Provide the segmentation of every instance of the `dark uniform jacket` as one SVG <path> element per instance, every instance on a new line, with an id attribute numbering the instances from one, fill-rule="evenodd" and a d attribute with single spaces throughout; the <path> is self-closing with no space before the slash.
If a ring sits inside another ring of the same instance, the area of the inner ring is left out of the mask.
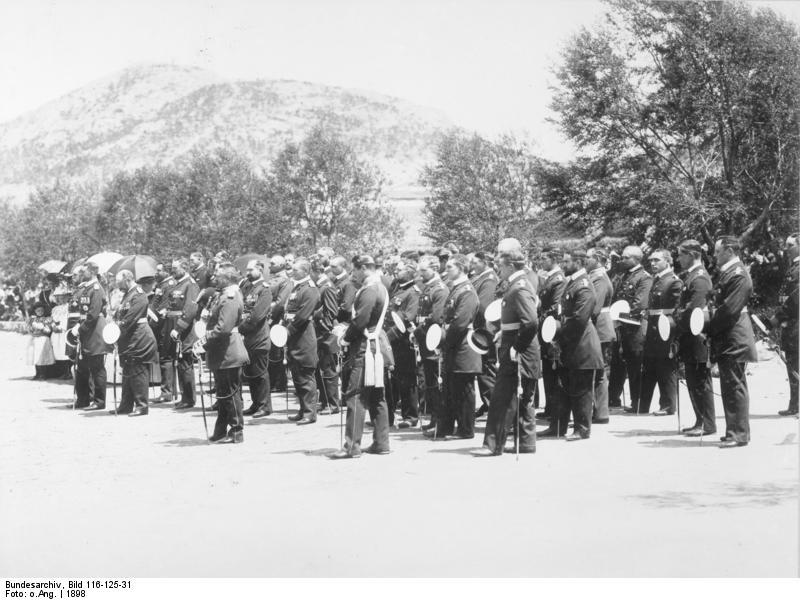
<path id="1" fill-rule="evenodd" d="M 420 292 L 413 280 L 406 282 L 398 282 L 390 298 L 389 311 L 398 314 L 405 324 L 405 332 L 400 332 L 395 325 L 390 315 L 385 318 L 384 327 L 388 338 L 394 348 L 400 346 L 413 350 L 410 331 L 411 325 L 416 323 L 419 307 Z"/>
<path id="2" fill-rule="evenodd" d="M 332 330 L 336 322 L 339 308 L 339 292 L 326 274 L 322 274 L 316 283 L 319 294 L 319 300 L 313 316 L 315 331 L 317 337 L 318 351 L 330 354 L 338 353 L 338 345 Z"/>
<path id="3" fill-rule="evenodd" d="M 609 308 L 612 303 L 613 291 L 613 286 L 605 268 L 599 267 L 588 273 L 589 279 L 593 286 L 596 297 L 595 309 L 593 319 L 601 344 L 613 341 L 617 338 L 613 322 L 611 318 Z"/>
<path id="4" fill-rule="evenodd" d="M 154 313 L 158 314 L 161 317 L 165 316 L 169 301 L 169 292 L 174 288 L 176 283 L 174 277 L 170 275 L 165 278 L 155 286 L 150 302 L 150 307 Z"/>
<path id="5" fill-rule="evenodd" d="M 271 276 L 267 283 L 270 289 L 272 299 L 270 317 L 270 325 L 278 324 L 283 318 L 285 307 L 293 286 L 293 282 L 287 275 L 284 270 Z"/>
<path id="6" fill-rule="evenodd" d="M 186 274 L 168 291 L 166 319 L 162 335 L 165 336 L 162 342 L 164 344 L 172 343 L 168 336 L 173 328 L 177 330 L 184 350 L 188 351 L 197 338 L 193 330 L 193 326 L 198 310 L 197 300 L 200 290 L 199 286 L 190 275 Z"/>
<path id="7" fill-rule="evenodd" d="M 97 279 L 81 283 L 76 291 L 73 300 L 77 305 L 77 311 L 80 315 L 79 320 L 79 337 L 82 355 L 87 356 L 106 354 L 110 349 L 101 336 L 106 323 L 104 312 L 106 301 L 106 294 Z M 74 308 L 70 308 L 71 313 Z"/>
<path id="8" fill-rule="evenodd" d="M 691 313 L 696 308 L 707 310 L 708 304 L 711 297 L 713 288 L 710 276 L 701 264 L 682 274 L 684 283 L 675 317 L 676 326 L 679 343 L 679 358 L 686 363 L 709 363 L 709 341 L 706 334 L 692 335 L 690 328 Z"/>
<path id="9" fill-rule="evenodd" d="M 560 347 L 560 363 L 569 370 L 592 369 L 602 369 L 604 365 L 599 338 L 591 319 L 595 307 L 596 299 L 594 289 L 583 268 L 569 277 L 561 299 L 561 328 L 557 331 L 555 340 Z"/>
<path id="10" fill-rule="evenodd" d="M 631 311 L 630 315 L 632 319 L 639 319 L 644 317 L 644 312 L 648 307 L 649 295 L 652 284 L 652 276 L 644 270 L 640 264 L 635 267 L 623 273 L 614 292 L 613 301 L 625 300 L 629 303 Z M 644 334 L 646 330 L 646 321 L 641 326 L 619 323 L 618 335 L 623 351 L 638 354 L 643 351 Z"/>
<path id="11" fill-rule="evenodd" d="M 247 352 L 240 334 L 237 329 L 242 319 L 243 309 L 243 299 L 240 291 L 237 286 L 231 285 L 215 296 L 208 309 L 210 313 L 208 320 L 205 346 L 209 368 L 212 370 L 236 368 L 249 363 Z"/>
<path id="12" fill-rule="evenodd" d="M 541 375 L 541 361 L 539 341 L 537 335 L 539 326 L 536 294 L 524 271 L 517 271 L 511 275 L 506 283 L 501 306 L 501 333 L 498 357 L 501 372 L 508 374 L 510 369 L 517 370 L 517 363 L 511 360 L 511 348 L 515 350 L 523 376 L 537 380 Z"/>
<path id="13" fill-rule="evenodd" d="M 249 352 L 264 351 L 269 351 L 271 345 L 269 335 L 270 328 L 269 319 L 272 302 L 271 290 L 262 277 L 254 281 L 246 280 L 241 288 L 244 306 L 242 320 L 239 326 L 239 332 L 243 335 L 245 346 Z"/>
<path id="14" fill-rule="evenodd" d="M 753 331 L 746 305 L 752 293 L 752 282 L 749 275 L 738 258 L 730 261 L 721 267 L 714 290 L 715 307 L 709 325 L 709 334 L 711 338 L 712 354 L 717 360 L 724 358 L 742 362 L 757 362 L 757 356 Z"/>
<path id="15" fill-rule="evenodd" d="M 781 327 L 781 349 L 788 354 L 798 355 L 798 296 L 800 273 L 800 264 L 796 258 L 789 270 L 780 296 L 781 304 L 776 312 L 775 316 Z"/>
<path id="16" fill-rule="evenodd" d="M 209 288 L 213 289 L 212 275 L 204 264 L 199 267 L 191 271 L 190 274 L 201 290 Z"/>
<path id="17" fill-rule="evenodd" d="M 540 327 L 543 322 L 548 316 L 559 317 L 559 313 L 560 301 L 566 286 L 566 278 L 562 270 L 557 267 L 550 271 L 545 277 L 538 294 L 540 305 L 539 309 Z M 540 339 L 542 351 L 542 355 L 545 360 L 553 361 L 558 359 L 558 348 L 550 343 L 546 343 Z"/>
<path id="18" fill-rule="evenodd" d="M 288 332 L 288 338 L 286 346 L 288 357 L 302 367 L 314 367 L 318 365 L 317 339 L 313 319 L 314 312 L 319 303 L 320 297 L 318 290 L 308 276 L 295 282 L 287 301 L 284 318 Z"/>
<path id="19" fill-rule="evenodd" d="M 479 298 L 480 307 L 474 323 L 476 328 L 486 328 L 484 312 L 489 304 L 496 299 L 496 294 L 498 283 L 498 277 L 492 269 L 488 268 L 482 273 L 472 278 L 472 284 Z"/>
<path id="20" fill-rule="evenodd" d="M 442 343 L 445 371 L 456 373 L 480 373 L 482 369 L 481 356 L 474 351 L 468 344 L 467 337 L 472 331 L 472 327 L 480 308 L 480 304 L 477 293 L 465 275 L 461 280 L 452 280 L 452 287 L 445 303 L 443 319 L 444 325 L 444 331 Z"/>
<path id="21" fill-rule="evenodd" d="M 117 313 L 116 322 L 120 329 L 120 334 L 117 344 L 121 364 L 144 363 L 155 363 L 159 360 L 155 337 L 148 323 L 147 313 L 148 309 L 148 301 L 147 296 L 140 286 L 136 285 L 126 292 Z"/>
<path id="22" fill-rule="evenodd" d="M 674 345 L 676 332 L 672 327 L 668 341 L 662 340 L 658 330 L 659 315 L 663 313 L 669 318 L 674 320 L 674 311 L 679 303 L 683 286 L 681 279 L 675 275 L 671 269 L 667 269 L 654 277 L 649 296 L 647 314 L 647 327 L 643 354 L 648 357 L 671 358 L 678 354 Z"/>
<path id="23" fill-rule="evenodd" d="M 338 308 L 337 321 L 341 323 L 346 323 L 350 321 L 353 304 L 357 290 L 356 286 L 352 281 L 347 273 L 343 271 L 340 275 L 333 278 L 333 283 L 337 290 L 338 294 Z"/>
<path id="24" fill-rule="evenodd" d="M 439 276 L 435 276 L 422 287 L 419 303 L 419 310 L 417 316 L 417 326 L 415 333 L 422 358 L 427 359 L 436 359 L 435 352 L 427 349 L 425 341 L 428 329 L 433 323 L 442 325 L 444 306 L 449 294 L 448 289 Z"/>
<path id="25" fill-rule="evenodd" d="M 380 320 L 383 310 L 384 302 L 388 302 L 388 293 L 378 278 L 371 281 L 367 280 L 357 292 L 354 299 L 351 315 L 344 339 L 349 345 L 346 359 L 358 361 L 363 360 L 367 344 L 365 332 L 374 333 Z M 381 329 L 378 336 L 378 342 L 380 350 L 384 358 L 384 368 L 394 367 L 394 360 L 391 346 L 384 330 Z M 389 318 L 388 314 L 384 317 Z"/>

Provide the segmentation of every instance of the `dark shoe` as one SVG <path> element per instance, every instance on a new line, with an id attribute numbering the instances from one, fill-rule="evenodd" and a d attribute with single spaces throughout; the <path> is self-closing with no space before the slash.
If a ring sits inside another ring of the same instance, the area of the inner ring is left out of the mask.
<path id="1" fill-rule="evenodd" d="M 474 434 L 472 435 L 464 435 L 456 433 L 451 433 L 453 434 L 448 434 L 444 436 L 444 439 L 449 440 L 457 440 L 470 439 L 474 439 Z"/>
<path id="2" fill-rule="evenodd" d="M 318 415 L 334 415 L 339 413 L 340 409 L 336 407 L 325 407 L 317 412 Z"/>
<path id="3" fill-rule="evenodd" d="M 407 429 L 416 427 L 418 423 L 418 420 L 412 420 L 404 419 L 398 424 L 398 428 L 401 429 Z"/>
<path id="4" fill-rule="evenodd" d="M 302 414 L 294 414 L 296 415 L 291 415 L 286 418 L 290 421 L 296 422 L 300 421 L 304 418 Z"/>
<path id="5" fill-rule="evenodd" d="M 228 436 L 233 444 L 243 443 L 243 431 L 239 430 L 238 431 L 232 432 L 228 434 Z"/>
<path id="6" fill-rule="evenodd" d="M 793 416 L 798 415 L 798 409 L 787 409 L 785 410 L 781 410 L 777 413 L 781 416 Z"/>
<path id="7" fill-rule="evenodd" d="M 487 414 L 488 410 L 488 405 L 484 404 L 476 411 L 475 412 L 474 417 L 476 420 L 482 417 Z"/>
<path id="8" fill-rule="evenodd" d="M 149 410 L 148 407 L 142 407 L 135 410 L 128 415 L 130 417 L 145 416 L 149 414 Z"/>
<path id="9" fill-rule="evenodd" d="M 589 437 L 588 435 L 582 435 L 578 433 L 573 433 L 565 437 L 565 440 L 569 442 L 574 441 L 578 441 L 586 439 L 590 438 Z"/>
<path id="10" fill-rule="evenodd" d="M 596 418 L 592 418 L 591 424 L 608 424 L 609 422 L 609 418 L 602 419 Z"/>
<path id="11" fill-rule="evenodd" d="M 248 409 L 244 410 L 242 414 L 245 416 L 251 416 L 258 412 L 259 408 L 256 404 L 252 404 L 251 405 Z"/>
<path id="12" fill-rule="evenodd" d="M 494 452 L 488 448 L 483 447 L 470 451 L 471 455 L 478 457 L 484 457 L 499 456 L 503 454 L 500 452 Z"/>
<path id="13" fill-rule="evenodd" d="M 316 422 L 316 418 L 313 419 L 305 417 L 301 419 L 296 423 L 298 426 L 312 424 Z"/>
<path id="14" fill-rule="evenodd" d="M 217 434 L 213 435 L 208 440 L 212 443 L 224 443 L 228 441 L 229 440 L 227 432 L 222 434 L 218 435 Z"/>
<path id="15" fill-rule="evenodd" d="M 624 413 L 633 414 L 635 414 L 639 412 L 633 407 L 625 407 L 624 409 Z"/>
<path id="16" fill-rule="evenodd" d="M 174 410 L 183 410 L 187 409 L 194 408 L 195 405 L 187 402 L 180 402 L 174 406 Z"/>
<path id="17" fill-rule="evenodd" d="M 262 408 L 252 415 L 253 418 L 260 418 L 268 416 L 272 414 L 272 412 L 273 411 Z"/>
<path id="18" fill-rule="evenodd" d="M 667 416 L 674 415 L 674 411 L 673 411 L 669 409 L 660 409 L 658 410 L 653 412 L 652 415 L 655 416 Z"/>
<path id="19" fill-rule="evenodd" d="M 705 431 L 701 428 L 695 428 L 697 429 L 692 429 L 685 432 L 685 435 L 689 437 L 700 437 L 709 435 L 713 435 L 717 430 L 709 431 Z"/>
<path id="20" fill-rule="evenodd" d="M 390 449 L 380 449 L 374 445 L 370 445 L 364 452 L 371 454 L 378 455 L 387 455 L 391 453 Z"/>
<path id="21" fill-rule="evenodd" d="M 340 459 L 361 458 L 361 452 L 351 454 L 346 450 L 340 450 L 328 455 L 329 459 Z"/>
<path id="22" fill-rule="evenodd" d="M 536 452 L 536 448 L 520 447 L 518 454 L 532 454 Z M 513 453 L 517 453 L 517 449 L 516 446 L 512 446 L 511 449 L 507 449 L 505 452 L 509 454 Z"/>
<path id="23" fill-rule="evenodd" d="M 549 428 L 541 432 L 537 432 L 536 436 L 542 438 L 551 437 L 561 437 L 555 429 Z"/>
<path id="24" fill-rule="evenodd" d="M 91 411 L 104 410 L 106 407 L 105 403 L 101 403 L 96 401 L 92 401 L 88 406 L 83 409 L 86 411 Z"/>
<path id="25" fill-rule="evenodd" d="M 691 431 L 702 429 L 702 425 L 701 423 L 697 423 L 691 427 L 688 427 L 681 429 L 681 433 L 687 433 Z"/>
<path id="26" fill-rule="evenodd" d="M 541 411 L 537 413 L 536 412 L 535 418 L 538 419 L 549 419 L 550 415 L 545 411 Z"/>
<path id="27" fill-rule="evenodd" d="M 721 448 L 732 448 L 746 446 L 749 444 L 746 442 L 736 441 L 732 439 L 728 439 L 728 440 L 721 442 L 719 446 Z"/>
<path id="28" fill-rule="evenodd" d="M 423 432 L 434 429 L 436 426 L 436 422 L 432 421 L 427 424 L 422 426 L 421 428 Z"/>
<path id="29" fill-rule="evenodd" d="M 113 409 L 108 411 L 109 414 L 126 415 L 128 415 L 133 411 L 129 410 L 125 411 L 121 410 L 113 410 Z"/>
<path id="30" fill-rule="evenodd" d="M 725 442 L 730 440 L 729 436 L 725 435 L 725 436 L 720 437 L 720 441 L 723 442 Z"/>

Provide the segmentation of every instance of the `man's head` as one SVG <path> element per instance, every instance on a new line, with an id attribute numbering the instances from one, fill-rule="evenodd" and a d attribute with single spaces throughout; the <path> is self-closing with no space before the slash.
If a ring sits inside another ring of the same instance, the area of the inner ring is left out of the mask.
<path id="1" fill-rule="evenodd" d="M 606 252 L 600 248 L 590 248 L 587 252 L 586 266 L 587 270 L 593 270 L 599 267 L 605 267 L 607 260 Z"/>
<path id="2" fill-rule="evenodd" d="M 650 265 L 650 271 L 654 274 L 660 273 L 672 266 L 672 256 L 666 249 L 658 249 L 653 251 L 648 258 Z"/>
<path id="3" fill-rule="evenodd" d="M 330 264 L 331 272 L 336 278 L 347 270 L 347 261 L 344 257 L 340 255 L 336 255 L 330 260 Z"/>
<path id="4" fill-rule="evenodd" d="M 189 264 L 186 259 L 174 259 L 171 264 L 171 271 L 174 277 L 179 280 L 184 277 L 187 271 Z"/>
<path id="5" fill-rule="evenodd" d="M 84 264 L 83 281 L 90 281 L 96 279 L 99 270 L 98 265 L 90 261 Z"/>
<path id="6" fill-rule="evenodd" d="M 117 288 L 125 292 L 132 288 L 135 283 L 133 273 L 129 270 L 122 270 L 117 273 L 115 280 Z"/>
<path id="7" fill-rule="evenodd" d="M 256 281 L 262 277 L 263 272 L 264 268 L 264 263 L 260 260 L 254 259 L 247 262 L 247 278 L 251 281 Z"/>
<path id="8" fill-rule="evenodd" d="M 413 261 L 408 259 L 404 259 L 399 261 L 395 267 L 395 275 L 398 281 L 405 283 L 414 279 L 416 275 L 416 263 Z"/>
<path id="9" fill-rule="evenodd" d="M 689 239 L 682 242 L 679 246 L 678 251 L 678 259 L 681 266 L 682 270 L 687 270 L 697 263 L 700 263 L 702 259 L 702 249 L 700 244 L 697 240 Z"/>
<path id="10" fill-rule="evenodd" d="M 204 263 L 203 255 L 199 252 L 194 252 L 190 254 L 189 260 L 192 270 L 196 269 L 203 265 Z"/>
<path id="11" fill-rule="evenodd" d="M 272 274 L 280 273 L 282 271 L 286 268 L 286 262 L 284 257 L 280 255 L 273 255 L 270 259 L 269 271 Z"/>
<path id="12" fill-rule="evenodd" d="M 420 260 L 418 266 L 418 271 L 422 281 L 426 283 L 435 277 L 438 272 L 439 266 L 439 261 L 437 257 L 429 255 L 424 255 Z"/>
<path id="13" fill-rule="evenodd" d="M 571 275 L 575 273 L 586 266 L 587 254 L 585 250 L 581 249 L 573 249 L 575 250 L 564 251 L 561 264 L 563 272 L 567 275 Z"/>
<path id="14" fill-rule="evenodd" d="M 496 263 L 498 274 L 501 280 L 508 280 L 511 275 L 517 271 L 522 270 L 525 265 L 525 258 L 522 252 L 517 250 L 511 250 L 500 254 L 497 258 Z"/>
<path id="15" fill-rule="evenodd" d="M 284 256 L 285 261 L 287 269 L 291 269 L 295 260 L 295 258 L 294 254 L 290 253 L 286 253 Z"/>
<path id="16" fill-rule="evenodd" d="M 168 272 L 165 267 L 163 262 L 159 262 L 156 266 L 155 278 L 156 282 L 161 282 L 168 277 Z"/>
<path id="17" fill-rule="evenodd" d="M 716 241 L 715 246 L 714 253 L 717 265 L 721 266 L 738 256 L 740 249 L 740 241 L 734 236 L 722 236 Z"/>
<path id="18" fill-rule="evenodd" d="M 217 267 L 214 277 L 214 282 L 215 286 L 219 291 L 237 283 L 239 279 L 239 274 L 236 268 L 231 265 L 222 265 Z"/>
<path id="19" fill-rule="evenodd" d="M 469 262 L 466 256 L 461 254 L 455 254 L 446 262 L 446 272 L 450 280 L 454 280 L 468 273 L 469 267 Z"/>
<path id="20" fill-rule="evenodd" d="M 291 273 L 294 280 L 299 281 L 308 276 L 311 272 L 311 265 L 309 260 L 304 257 L 298 257 L 293 261 Z"/>
<path id="21" fill-rule="evenodd" d="M 470 255 L 470 267 L 473 274 L 478 275 L 484 272 L 491 264 L 492 258 L 487 252 L 480 251 Z"/>
<path id="22" fill-rule="evenodd" d="M 361 255 L 353 258 L 352 263 L 353 264 L 352 279 L 357 285 L 361 285 L 367 278 L 376 274 L 377 268 L 375 261 L 370 255 Z"/>
<path id="23" fill-rule="evenodd" d="M 620 259 L 620 263 L 625 271 L 626 270 L 632 269 L 641 263 L 643 256 L 643 252 L 639 246 L 632 245 L 624 248 Z"/>
<path id="24" fill-rule="evenodd" d="M 546 271 L 551 271 L 557 267 L 562 259 L 564 253 L 559 250 L 550 248 L 543 251 L 542 256 L 542 268 Z"/>

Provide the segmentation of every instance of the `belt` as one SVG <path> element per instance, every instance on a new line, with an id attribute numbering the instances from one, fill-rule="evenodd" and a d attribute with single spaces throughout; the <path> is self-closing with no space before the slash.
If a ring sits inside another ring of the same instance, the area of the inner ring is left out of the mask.
<path id="1" fill-rule="evenodd" d="M 148 322 L 148 321 L 147 317 L 141 317 L 143 318 L 139 318 L 136 322 L 138 324 L 147 324 Z"/>
<path id="2" fill-rule="evenodd" d="M 68 313 L 68 318 L 77 318 L 81 317 L 81 313 Z"/>
<path id="3" fill-rule="evenodd" d="M 180 316 L 184 313 L 180 310 L 169 310 L 168 312 L 167 310 L 166 316 Z"/>
<path id="4" fill-rule="evenodd" d="M 670 315 L 674 313 L 675 309 L 655 309 L 643 311 L 649 316 Z"/>
<path id="5" fill-rule="evenodd" d="M 501 330 L 504 331 L 515 331 L 520 329 L 521 325 L 522 324 L 518 322 L 516 323 L 501 323 Z"/>
<path id="6" fill-rule="evenodd" d="M 610 313 L 610 307 L 603 307 L 600 312 L 600 314 L 609 313 Z"/>

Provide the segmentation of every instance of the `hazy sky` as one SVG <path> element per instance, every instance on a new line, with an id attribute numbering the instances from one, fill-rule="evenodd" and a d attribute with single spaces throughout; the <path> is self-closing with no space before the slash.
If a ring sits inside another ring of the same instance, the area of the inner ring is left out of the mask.
<path id="1" fill-rule="evenodd" d="M 605 8 L 600 2 L 572 0 L 538 2 L 518 0 L 451 1 L 309 0 L 0 0 L 0 123 L 94 80 L 138 62 L 166 62 L 204 67 L 224 77 L 297 79 L 386 93 L 443 110 L 456 123 L 488 135 L 511 130 L 531 133 L 543 155 L 564 159 L 570 151 L 554 127 L 546 123 L 551 68 L 569 35 L 597 20 Z M 800 23 L 800 2 L 758 2 L 769 5 Z"/>

